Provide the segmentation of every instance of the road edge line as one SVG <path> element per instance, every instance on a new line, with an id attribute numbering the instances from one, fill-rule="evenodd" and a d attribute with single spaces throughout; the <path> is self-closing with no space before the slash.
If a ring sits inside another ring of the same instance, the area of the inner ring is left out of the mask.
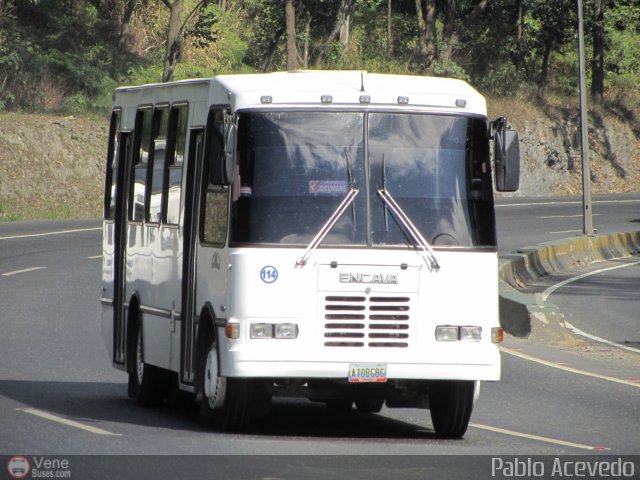
<path id="1" fill-rule="evenodd" d="M 517 437 L 565 446 L 586 450 L 595 451 L 605 451 L 610 450 L 610 448 L 599 446 L 594 446 L 576 443 L 537 435 L 524 433 L 487 425 L 472 423 L 470 423 L 469 426 L 480 429 Z"/>
<path id="2" fill-rule="evenodd" d="M 91 426 L 72 420 L 57 416 L 41 410 L 32 408 L 16 408 L 16 410 L 58 423 L 100 435 L 117 436 L 122 436 L 121 434 L 115 433 L 96 427 Z"/>
<path id="3" fill-rule="evenodd" d="M 500 347 L 501 351 L 507 354 L 518 357 L 522 359 L 534 362 L 542 365 L 572 373 L 599 379 L 621 384 L 638 388 L 640 388 L 640 383 L 637 383 L 615 377 L 599 374 L 562 365 L 552 362 L 504 347 Z"/>

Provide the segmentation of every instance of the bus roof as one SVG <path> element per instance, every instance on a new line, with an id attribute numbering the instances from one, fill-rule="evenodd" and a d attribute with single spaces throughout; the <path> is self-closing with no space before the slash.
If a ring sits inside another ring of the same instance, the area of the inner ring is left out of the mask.
<path id="1" fill-rule="evenodd" d="M 197 79 L 135 87 L 123 87 L 114 91 L 114 103 L 118 97 L 120 101 L 147 98 L 151 88 L 161 98 L 167 95 L 176 100 L 202 100 L 205 95 L 211 104 L 230 104 L 234 110 L 282 106 L 301 107 L 352 107 L 393 108 L 446 111 L 486 116 L 486 103 L 484 97 L 464 81 L 454 79 L 420 76 L 381 74 L 374 74 L 362 71 L 329 71 L 306 70 L 257 74 L 224 75 L 206 79 Z M 163 101 L 173 101 L 168 97 Z"/>

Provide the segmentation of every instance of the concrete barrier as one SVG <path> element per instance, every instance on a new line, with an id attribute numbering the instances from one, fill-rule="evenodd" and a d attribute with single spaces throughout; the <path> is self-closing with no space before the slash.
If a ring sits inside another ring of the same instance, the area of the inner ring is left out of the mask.
<path id="1" fill-rule="evenodd" d="M 639 231 L 597 235 L 593 237 L 578 237 L 549 242 L 532 247 L 526 247 L 515 252 L 501 256 L 499 270 L 500 286 L 500 322 L 505 331 L 517 337 L 534 338 L 555 342 L 569 341 L 573 338 L 564 327 L 564 317 L 557 306 L 544 300 L 540 294 L 526 293 L 524 290 L 542 277 L 611 259 L 624 257 L 640 253 L 640 229 Z"/>

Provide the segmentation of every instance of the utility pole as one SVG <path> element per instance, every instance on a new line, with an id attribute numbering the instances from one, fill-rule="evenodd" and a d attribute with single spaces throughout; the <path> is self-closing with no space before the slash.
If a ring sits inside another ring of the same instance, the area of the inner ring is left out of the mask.
<path id="1" fill-rule="evenodd" d="M 580 124 L 583 191 L 583 234 L 586 236 L 594 236 L 595 232 L 593 227 L 592 212 L 591 187 L 591 179 L 588 150 L 588 135 L 587 112 L 586 88 L 585 73 L 584 35 L 583 28 L 583 15 L 582 0 L 576 0 L 577 4 L 578 24 L 579 73 L 580 105 L 580 109 L 581 119 Z"/>

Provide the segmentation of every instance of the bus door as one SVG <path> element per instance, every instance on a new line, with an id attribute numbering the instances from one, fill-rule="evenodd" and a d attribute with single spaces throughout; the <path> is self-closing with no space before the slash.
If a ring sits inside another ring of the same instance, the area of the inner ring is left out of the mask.
<path id="1" fill-rule="evenodd" d="M 132 132 L 121 132 L 119 136 L 118 149 L 116 163 L 117 171 L 115 180 L 116 182 L 114 195 L 115 204 L 113 240 L 113 308 L 114 322 L 113 339 L 114 343 L 113 354 L 113 361 L 116 366 L 124 367 L 126 359 L 126 322 L 123 304 L 124 300 L 125 262 L 126 251 L 127 213 L 129 173 L 129 165 L 132 147 Z"/>
<path id="2" fill-rule="evenodd" d="M 196 255 L 195 242 L 197 237 L 199 216 L 198 212 L 200 193 L 200 183 L 197 179 L 202 168 L 202 163 L 204 148 L 204 129 L 192 129 L 190 135 L 189 156 L 187 170 L 184 216 L 184 228 L 182 277 L 183 281 L 182 293 L 181 344 L 180 379 L 181 383 L 192 385 L 194 381 L 195 369 L 195 315 L 195 271 Z"/>

